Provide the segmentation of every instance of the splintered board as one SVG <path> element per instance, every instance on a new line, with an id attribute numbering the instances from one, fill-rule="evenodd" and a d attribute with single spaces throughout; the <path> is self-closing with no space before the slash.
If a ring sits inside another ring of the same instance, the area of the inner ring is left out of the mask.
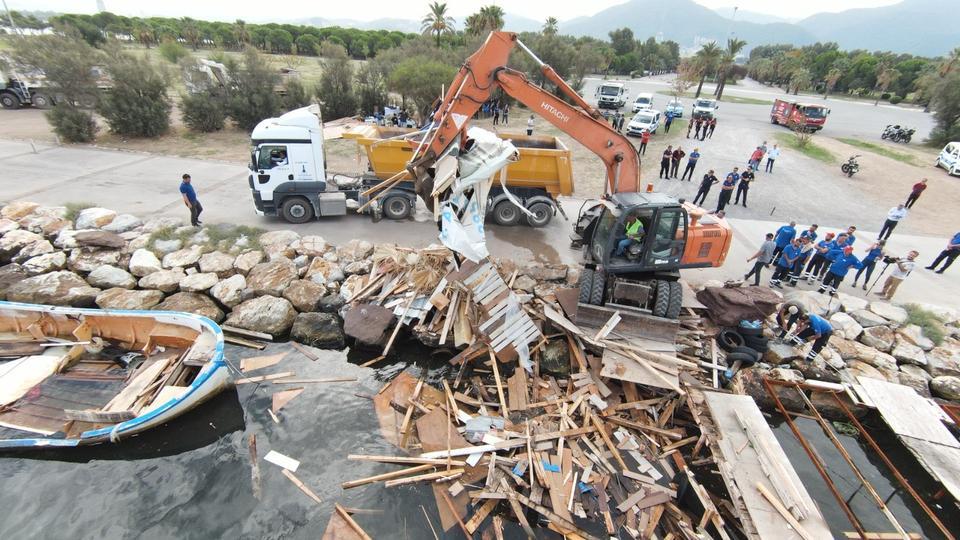
<path id="1" fill-rule="evenodd" d="M 601 376 L 614 379 L 632 382 L 643 385 L 666 389 L 674 389 L 678 383 L 676 375 L 672 375 L 656 369 L 647 363 L 645 364 L 609 349 L 603 351 Z"/>

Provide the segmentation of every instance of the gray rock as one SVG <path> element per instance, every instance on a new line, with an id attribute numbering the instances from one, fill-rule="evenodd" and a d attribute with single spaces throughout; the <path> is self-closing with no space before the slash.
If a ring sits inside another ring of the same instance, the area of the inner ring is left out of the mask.
<path id="1" fill-rule="evenodd" d="M 295 319 L 291 331 L 291 339 L 310 346 L 323 349 L 342 349 L 345 345 L 345 336 L 339 318 L 335 315 L 327 313 L 300 313 Z"/>
<path id="2" fill-rule="evenodd" d="M 31 276 L 64 269 L 66 265 L 67 257 L 65 253 L 61 251 L 40 255 L 32 258 L 23 263 L 23 269 Z"/>
<path id="3" fill-rule="evenodd" d="M 358 343 L 367 346 L 383 346 L 387 341 L 396 320 L 392 310 L 374 304 L 360 304 L 350 308 L 344 315 L 344 333 Z"/>
<path id="4" fill-rule="evenodd" d="M 178 267 L 184 268 L 196 265 L 203 253 L 202 246 L 196 245 L 165 254 L 162 261 L 163 268 L 171 268 Z"/>
<path id="5" fill-rule="evenodd" d="M 118 234 L 111 232 L 99 230 L 101 231 L 79 231 L 74 235 L 74 239 L 79 246 L 108 248 L 119 249 L 125 247 L 126 241 Z"/>
<path id="6" fill-rule="evenodd" d="M 133 289 L 137 283 L 137 279 L 125 270 L 114 266 L 106 265 L 102 265 L 91 272 L 87 277 L 87 282 L 91 285 L 103 289 L 117 288 L 128 289 Z"/>
<path id="7" fill-rule="evenodd" d="M 198 262 L 200 271 L 204 273 L 214 273 L 221 277 L 227 277 L 233 273 L 236 257 L 219 251 L 214 251 L 201 256 Z"/>
<path id="8" fill-rule="evenodd" d="M 885 372 L 871 365 L 861 361 L 855 360 L 848 363 L 848 368 L 854 377 L 861 376 L 881 380 L 889 380 Z M 899 382 L 898 376 L 894 382 Z"/>
<path id="9" fill-rule="evenodd" d="M 354 261 L 369 258 L 373 253 L 374 247 L 372 243 L 362 240 L 354 239 L 337 248 L 336 253 L 339 258 L 348 261 Z"/>
<path id="10" fill-rule="evenodd" d="M 919 366 L 925 366 L 927 362 L 924 351 L 920 348 L 901 339 L 897 339 L 891 354 L 900 364 L 911 364 Z"/>
<path id="11" fill-rule="evenodd" d="M 951 376 L 960 377 L 960 356 L 953 350 L 943 347 L 936 347 L 926 354 L 927 364 L 925 368 L 933 377 L 942 376 Z"/>
<path id="12" fill-rule="evenodd" d="M 876 326 L 887 325 L 887 320 L 879 316 L 868 310 L 857 310 L 850 313 L 851 317 L 864 328 L 868 328 Z"/>
<path id="13" fill-rule="evenodd" d="M 163 269 L 161 262 L 152 252 L 146 249 L 137 249 L 132 255 L 129 264 L 129 270 L 134 276 L 143 277 Z"/>
<path id="14" fill-rule="evenodd" d="M 537 283 L 534 279 L 526 275 L 519 275 L 514 282 L 513 288 L 527 293 L 533 293 L 535 287 Z"/>
<path id="15" fill-rule="evenodd" d="M 787 364 L 796 359 L 801 358 L 801 355 L 794 346 L 786 343 L 770 342 L 767 349 L 762 358 L 764 362 L 775 365 Z"/>
<path id="16" fill-rule="evenodd" d="M 301 238 L 299 234 L 291 230 L 277 230 L 267 232 L 260 235 L 259 241 L 262 246 L 271 246 L 280 245 L 285 247 L 290 245 Z"/>
<path id="17" fill-rule="evenodd" d="M 323 237 L 314 235 L 308 235 L 300 238 L 292 243 L 292 247 L 298 255 L 305 255 L 309 257 L 313 257 L 322 256 L 329 246 Z"/>
<path id="18" fill-rule="evenodd" d="M 897 373 L 899 383 L 902 385 L 911 387 L 919 394 L 924 397 L 931 397 L 928 378 L 918 376 L 907 372 L 901 371 Z"/>
<path id="19" fill-rule="evenodd" d="M 855 341 L 845 339 L 838 336 L 833 336 L 829 342 L 829 347 L 833 349 L 839 356 L 843 360 L 856 359 L 860 353 L 860 347 L 864 347 L 863 345 Z"/>
<path id="20" fill-rule="evenodd" d="M 921 327 L 913 324 L 909 324 L 899 328 L 898 328 L 896 332 L 898 336 L 907 342 L 920 348 L 924 351 L 932 350 L 935 346 L 934 342 L 925 336 Z"/>
<path id="21" fill-rule="evenodd" d="M 147 289 L 154 289 L 162 291 L 166 293 L 173 293 L 178 290 L 180 281 L 184 279 L 187 275 L 179 267 L 174 269 L 157 271 L 141 278 L 138 284 L 140 288 Z"/>
<path id="22" fill-rule="evenodd" d="M 36 233 L 50 236 L 54 236 L 61 230 L 72 227 L 72 223 L 65 219 L 54 215 L 40 214 L 35 213 L 20 219 L 17 223 L 21 229 L 28 230 Z"/>
<path id="23" fill-rule="evenodd" d="M 7 290 L 7 299 L 16 302 L 20 302 L 78 307 L 93 307 L 100 290 L 89 286 L 79 275 L 68 271 L 57 271 L 24 279 L 10 286 Z"/>
<path id="24" fill-rule="evenodd" d="M 180 281 L 179 287 L 182 291 L 198 293 L 199 292 L 204 292 L 211 288 L 220 281 L 216 273 L 195 273 L 185 277 L 185 278 Z"/>
<path id="25" fill-rule="evenodd" d="M 794 360 L 790 365 L 791 369 L 801 373 L 804 379 L 810 379 L 836 383 L 840 383 L 841 379 L 837 372 L 833 369 L 821 358 L 816 358 L 815 360 L 809 361 L 802 359 Z"/>
<path id="26" fill-rule="evenodd" d="M 279 297 L 283 292 L 298 276 L 298 272 L 295 266 L 290 260 L 280 259 L 270 262 L 259 264 L 252 269 L 247 276 L 247 286 L 257 294 L 266 294 Z"/>
<path id="27" fill-rule="evenodd" d="M 246 280 L 242 274 L 236 274 L 223 280 L 211 287 L 209 294 L 223 305 L 231 308 L 239 304 L 243 299 L 243 291 L 246 287 Z"/>
<path id="28" fill-rule="evenodd" d="M 18 264 L 12 263 L 0 267 L 0 300 L 4 300 L 10 287 L 15 284 L 29 277 L 28 271 Z"/>
<path id="29" fill-rule="evenodd" d="M 17 230 L 20 226 L 19 223 L 13 220 L 5 218 L 0 218 L 0 235 L 2 235 L 13 230 Z"/>
<path id="30" fill-rule="evenodd" d="M 863 331 L 863 327 L 852 317 L 846 313 L 839 312 L 832 315 L 829 320 L 834 329 L 834 335 L 838 335 L 846 339 L 855 340 Z"/>
<path id="31" fill-rule="evenodd" d="M 143 234 L 135 232 L 121 233 L 121 236 L 125 238 L 125 239 L 129 237 L 127 244 L 122 250 L 122 253 L 131 254 L 140 249 L 147 249 L 150 244 L 150 234 Z"/>
<path id="32" fill-rule="evenodd" d="M 53 242 L 54 246 L 59 249 L 72 249 L 78 247 L 78 245 L 75 239 L 75 235 L 81 231 L 70 229 L 63 229 L 57 234 Z"/>
<path id="33" fill-rule="evenodd" d="M 103 208 L 94 207 L 81 210 L 76 220 L 75 225 L 75 229 L 98 229 L 110 224 L 114 220 L 117 215 L 115 211 Z"/>
<path id="34" fill-rule="evenodd" d="M 890 352 L 893 346 L 895 338 L 894 332 L 888 326 L 876 326 L 874 327 L 866 328 L 861 335 L 859 339 L 860 342 L 883 352 Z"/>
<path id="35" fill-rule="evenodd" d="M 565 279 L 567 274 L 567 266 L 560 264 L 549 264 L 533 263 L 522 268 L 521 273 L 537 281 L 560 281 Z"/>
<path id="36" fill-rule="evenodd" d="M 357 274 L 361 275 L 369 273 L 372 267 L 372 261 L 368 259 L 358 260 L 347 264 L 343 269 L 343 273 L 347 275 L 352 275 Z"/>
<path id="37" fill-rule="evenodd" d="M 234 262 L 234 268 L 239 272 L 244 275 L 248 274 L 251 269 L 264 260 L 264 252 L 257 250 L 256 250 L 243 253 L 237 256 Z"/>
<path id="38" fill-rule="evenodd" d="M 870 311 L 890 321 L 898 324 L 902 324 L 906 322 L 908 318 L 908 314 L 905 309 L 887 302 L 879 301 L 872 301 L 869 306 Z"/>
<path id="39" fill-rule="evenodd" d="M 0 217 L 12 220 L 18 220 L 33 213 L 41 206 L 37 203 L 25 201 L 15 201 L 5 205 L 0 211 Z"/>
<path id="40" fill-rule="evenodd" d="M 28 246 L 45 240 L 42 235 L 21 229 L 17 229 L 6 233 L 0 239 L 0 261 L 9 261 L 15 256 Z"/>
<path id="41" fill-rule="evenodd" d="M 130 214 L 119 214 L 108 224 L 103 227 L 103 230 L 119 233 L 126 232 L 134 229 L 143 225 L 143 222 L 137 217 Z"/>
<path id="42" fill-rule="evenodd" d="M 898 365 L 896 360 L 892 355 L 873 349 L 864 349 L 862 354 L 856 358 L 857 360 L 868 364 L 880 370 L 888 372 L 893 372 L 898 371 Z"/>
<path id="43" fill-rule="evenodd" d="M 930 389 L 934 395 L 952 401 L 960 401 L 960 377 L 950 376 L 939 376 L 934 378 L 929 382 Z"/>
<path id="44" fill-rule="evenodd" d="M 102 248 L 74 248 L 70 253 L 67 263 L 67 267 L 73 272 L 88 273 L 103 265 L 117 266 L 119 264 L 120 254 L 118 250 Z"/>
<path id="45" fill-rule="evenodd" d="M 328 313 L 338 313 L 345 304 L 344 299 L 338 294 L 327 294 L 320 299 L 317 307 L 318 311 Z"/>
<path id="46" fill-rule="evenodd" d="M 805 381 L 803 374 L 799 371 L 794 369 L 779 367 L 771 369 L 768 373 L 768 377 L 774 380 L 789 382 L 801 383 Z"/>
<path id="47" fill-rule="evenodd" d="M 161 229 L 179 227 L 183 222 L 181 219 L 165 216 L 149 218 L 144 224 L 143 227 L 144 232 L 151 233 Z"/>
<path id="48" fill-rule="evenodd" d="M 224 314 L 214 301 L 202 294 L 187 292 L 181 292 L 168 297 L 162 302 L 152 309 L 162 311 L 173 311 L 191 313 L 206 317 L 218 323 L 223 320 Z"/>
<path id="49" fill-rule="evenodd" d="M 927 381 L 931 380 L 932 377 L 923 367 L 915 365 L 909 364 L 904 364 L 900 366 L 900 371 L 908 374 L 914 377 L 919 377 Z"/>
<path id="50" fill-rule="evenodd" d="M 129 290 L 121 288 L 111 288 L 100 293 L 96 298 L 96 303 L 100 308 L 107 309 L 142 310 L 148 310 L 160 303 L 164 296 L 164 293 L 158 290 Z"/>
<path id="51" fill-rule="evenodd" d="M 301 312 L 311 312 L 316 311 L 320 300 L 328 292 L 324 286 L 305 280 L 295 280 L 283 290 L 282 296 L 291 302 L 296 309 Z"/>
<path id="52" fill-rule="evenodd" d="M 281 336 L 288 333 L 297 314 L 291 303 L 287 299 L 270 296 L 262 296 L 243 302 L 235 307 L 227 319 L 225 324 L 245 329 L 268 333 L 274 336 Z"/>
<path id="53" fill-rule="evenodd" d="M 23 247 L 17 255 L 13 257 L 13 262 L 22 263 L 29 259 L 37 256 L 55 252 L 54 248 L 50 242 L 44 239 L 40 241 L 29 244 Z"/>
<path id="54" fill-rule="evenodd" d="M 164 255 L 180 250 L 183 244 L 179 237 L 167 240 L 155 240 L 153 244 L 154 251 Z"/>
<path id="55" fill-rule="evenodd" d="M 861 310 L 866 310 L 869 304 L 868 300 L 842 292 L 838 292 L 836 297 L 839 301 L 843 311 L 849 313 Z"/>
<path id="56" fill-rule="evenodd" d="M 347 300 L 351 299 L 355 292 L 361 290 L 364 285 L 363 277 L 359 275 L 351 275 L 342 284 L 339 291 L 340 296 Z"/>

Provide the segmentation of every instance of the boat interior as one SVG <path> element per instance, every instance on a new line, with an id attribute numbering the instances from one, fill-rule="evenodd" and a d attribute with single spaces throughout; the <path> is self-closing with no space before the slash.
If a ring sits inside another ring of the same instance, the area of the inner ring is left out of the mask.
<path id="1" fill-rule="evenodd" d="M 178 320 L 175 314 L 140 315 L 77 311 L 29 310 L 0 306 L 0 439 L 79 438 L 84 432 L 114 425 L 145 414 L 173 399 L 184 395 L 216 349 L 217 338 L 213 331 L 191 319 Z"/>

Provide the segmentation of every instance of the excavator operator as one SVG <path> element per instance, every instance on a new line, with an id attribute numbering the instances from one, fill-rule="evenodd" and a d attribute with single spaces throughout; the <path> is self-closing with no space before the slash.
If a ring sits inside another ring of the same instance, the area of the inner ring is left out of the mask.
<path id="1" fill-rule="evenodd" d="M 625 238 L 619 240 L 614 256 L 623 256 L 627 248 L 633 243 L 642 243 L 645 232 L 644 225 L 637 215 L 633 214 L 627 218 L 625 225 Z"/>

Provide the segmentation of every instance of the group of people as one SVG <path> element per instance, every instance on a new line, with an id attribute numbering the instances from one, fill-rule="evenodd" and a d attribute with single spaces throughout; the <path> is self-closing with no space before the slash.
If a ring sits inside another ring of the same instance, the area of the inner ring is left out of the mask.
<path id="1" fill-rule="evenodd" d="M 708 118 L 701 116 L 690 120 L 688 124 L 688 130 L 685 138 L 691 138 L 691 132 L 694 133 L 693 139 L 698 139 L 702 141 L 709 137 L 711 140 L 718 121 L 714 115 Z"/>
<path id="2" fill-rule="evenodd" d="M 509 104 L 505 102 L 501 103 L 499 99 L 486 101 L 480 108 L 480 113 L 485 116 L 491 116 L 492 118 L 493 125 L 507 125 L 509 122 L 509 115 L 510 109 Z"/>
<path id="3" fill-rule="evenodd" d="M 672 178 L 676 179 L 679 171 L 679 167 L 681 160 L 688 154 L 678 145 L 675 149 L 669 144 L 662 155 L 661 163 L 660 178 L 664 178 L 668 179 Z M 683 173 L 679 179 L 688 181 L 692 180 L 695 168 L 701 156 L 699 149 L 695 147 L 689 155 L 687 163 Z M 644 152 L 646 142 L 640 142 Z"/>
<path id="4" fill-rule="evenodd" d="M 618 111 L 610 116 L 611 127 L 617 131 L 621 133 L 625 120 L 625 116 L 622 112 Z"/>

